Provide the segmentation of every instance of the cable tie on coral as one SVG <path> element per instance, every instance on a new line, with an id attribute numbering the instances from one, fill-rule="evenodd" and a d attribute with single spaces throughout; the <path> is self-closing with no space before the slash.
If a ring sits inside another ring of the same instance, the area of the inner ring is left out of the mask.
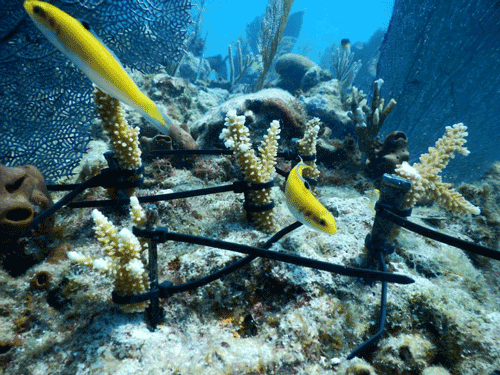
<path id="1" fill-rule="evenodd" d="M 375 210 L 380 213 L 383 213 L 383 211 L 389 211 L 399 216 L 403 217 L 407 217 L 411 216 L 412 208 L 403 209 L 395 207 L 391 205 L 384 203 L 383 204 L 380 200 L 376 202 L 375 206 Z"/>
<path id="2" fill-rule="evenodd" d="M 272 188 L 274 185 L 274 180 L 271 180 L 265 183 L 251 184 L 246 184 L 246 189 L 243 191 L 245 200 L 243 204 L 243 207 L 246 212 L 247 220 L 252 223 L 253 219 L 251 213 L 261 212 L 265 212 L 271 210 L 275 207 L 274 200 L 264 205 L 257 205 L 251 202 L 248 192 L 251 191 L 256 191 L 268 189 Z"/>
<path id="3" fill-rule="evenodd" d="M 257 205 L 245 202 L 243 205 L 244 208 L 247 213 L 254 212 L 262 212 L 267 211 L 273 209 L 275 206 L 274 200 L 269 203 L 264 205 Z"/>
<path id="4" fill-rule="evenodd" d="M 375 254 L 377 253 L 381 253 L 385 255 L 391 254 L 395 251 L 395 247 L 380 243 L 376 243 L 372 241 L 370 233 L 369 232 L 365 238 L 365 245 L 368 250 Z"/>
<path id="5" fill-rule="evenodd" d="M 233 191 L 236 193 L 243 193 L 247 191 L 248 189 L 248 184 L 243 180 L 238 180 L 240 181 L 235 181 L 232 186 L 233 186 Z"/>
<path id="6" fill-rule="evenodd" d="M 156 298 L 160 297 L 160 289 L 156 289 L 145 293 L 132 295 L 118 295 L 114 290 L 112 293 L 112 299 L 113 303 L 120 305 L 140 303 L 146 301 L 153 299 L 151 298 Z"/>
<path id="7" fill-rule="evenodd" d="M 164 227 L 156 227 L 156 229 L 152 230 L 145 229 L 139 228 L 134 226 L 132 229 L 132 233 L 136 236 L 138 237 L 147 238 L 155 242 L 159 243 L 163 243 L 167 241 L 167 238 L 168 228 Z"/>
<path id="8" fill-rule="evenodd" d="M 142 174 L 144 171 L 144 164 L 142 163 L 140 167 L 133 169 L 122 169 L 119 165 L 115 157 L 115 153 L 111 151 L 108 151 L 103 154 L 108 164 L 110 170 L 117 171 L 122 171 L 124 175 L 129 175 L 130 173 L 130 177 Z"/>
<path id="9" fill-rule="evenodd" d="M 246 190 L 251 190 L 253 191 L 269 189 L 273 187 L 274 185 L 274 180 L 270 180 L 270 181 L 264 183 L 248 184 L 248 189 Z"/>

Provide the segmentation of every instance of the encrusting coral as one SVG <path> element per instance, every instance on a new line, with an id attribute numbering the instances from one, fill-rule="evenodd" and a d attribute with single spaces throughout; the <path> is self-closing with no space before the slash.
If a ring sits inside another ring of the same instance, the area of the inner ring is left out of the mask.
<path id="1" fill-rule="evenodd" d="M 420 156 L 420 163 L 414 163 L 412 167 L 405 161 L 396 168 L 396 173 L 412 182 L 412 186 L 410 190 L 406 195 L 404 203 L 406 207 L 413 207 L 419 199 L 425 196 L 432 199 L 446 209 L 458 213 L 470 213 L 476 215 L 480 214 L 480 209 L 469 202 L 459 193 L 452 188 L 452 184 L 442 182 L 442 178 L 438 175 L 447 165 L 450 159 L 454 157 L 456 152 L 466 156 L 470 153 L 467 148 L 463 146 L 466 142 L 467 128 L 463 123 L 459 123 L 452 126 L 447 126 L 444 136 L 437 141 L 434 147 L 429 147 L 429 152 Z"/>
<path id="2" fill-rule="evenodd" d="M 123 111 L 118 100 L 108 95 L 96 87 L 95 88 L 94 95 L 96 107 L 104 133 L 108 136 L 112 151 L 115 153 L 115 157 L 121 169 L 127 169 L 132 170 L 141 167 L 141 151 L 139 147 L 139 128 L 131 128 L 123 116 Z"/>
<path id="3" fill-rule="evenodd" d="M 104 273 L 114 278 L 114 291 L 121 296 L 125 296 L 143 293 L 149 290 L 148 276 L 145 267 L 145 261 L 143 258 L 143 254 L 147 247 L 147 243 L 141 243 L 127 227 L 118 232 L 118 228 L 111 223 L 99 210 L 95 209 L 92 212 L 92 216 L 95 223 L 94 229 L 98 240 L 104 251 L 104 258 L 96 259 L 74 251 L 68 252 L 68 258 L 73 261 L 87 266 Z M 136 197 L 131 197 L 130 201 L 131 211 L 130 211 L 132 222 L 138 227 L 143 227 L 146 223 L 146 216 L 139 203 Z M 123 310 L 129 312 L 143 311 L 147 307 L 148 301 L 133 304 L 123 305 Z"/>
<path id="4" fill-rule="evenodd" d="M 278 120 L 272 121 L 267 133 L 258 148 L 260 156 L 257 156 L 250 141 L 249 132 L 248 128 L 244 125 L 245 121 L 245 116 L 237 116 L 236 111 L 232 110 L 227 113 L 225 121 L 226 128 L 224 128 L 219 137 L 225 141 L 225 146 L 231 149 L 235 154 L 245 177 L 245 181 L 251 184 L 262 184 L 271 181 L 274 176 L 280 128 Z M 260 212 L 252 212 L 252 219 L 260 230 L 271 231 L 275 229 L 275 222 L 272 209 Z M 272 203 L 272 193 L 271 188 L 256 190 L 250 190 L 249 197 L 252 205 L 263 206 Z"/>

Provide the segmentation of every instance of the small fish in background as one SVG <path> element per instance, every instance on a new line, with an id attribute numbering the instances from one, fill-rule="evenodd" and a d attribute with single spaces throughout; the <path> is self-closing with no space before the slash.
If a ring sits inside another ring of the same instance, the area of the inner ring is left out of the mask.
<path id="1" fill-rule="evenodd" d="M 341 40 L 341 46 L 344 51 L 349 52 L 350 52 L 351 46 L 350 40 L 346 38 L 345 38 Z"/>
<path id="2" fill-rule="evenodd" d="M 285 198 L 288 208 L 292 214 L 298 221 L 311 228 L 325 233 L 334 234 L 337 230 L 335 220 L 333 216 L 315 197 L 311 191 L 309 184 L 304 178 L 302 174 L 304 169 L 311 167 L 300 161 L 290 172 L 287 179 L 285 189 Z"/>
<path id="3" fill-rule="evenodd" d="M 172 119 L 158 109 L 151 99 L 144 95 L 126 72 L 118 59 L 93 32 L 89 24 L 85 22 L 81 22 L 58 8 L 48 3 L 40 1 L 26 0 L 24 4 L 24 8 L 39 30 L 46 36 L 48 40 L 64 54 L 102 91 L 114 98 L 129 105 L 140 113 L 161 132 L 170 136 L 182 144 L 184 148 L 196 149 L 197 145 L 191 135 L 174 123 Z"/>
<path id="4" fill-rule="evenodd" d="M 364 192 L 364 197 L 367 201 L 367 204 L 370 209 L 374 214 L 375 212 L 375 206 L 380 197 L 380 193 L 379 189 L 374 188 L 376 189 L 369 190 Z"/>

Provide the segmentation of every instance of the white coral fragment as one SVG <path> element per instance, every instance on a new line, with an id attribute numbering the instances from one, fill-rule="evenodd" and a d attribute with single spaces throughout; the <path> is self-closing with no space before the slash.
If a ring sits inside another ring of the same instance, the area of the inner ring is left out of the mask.
<path id="1" fill-rule="evenodd" d="M 455 157 L 455 153 L 459 153 L 465 156 L 469 155 L 469 151 L 464 145 L 466 142 L 467 128 L 463 123 L 459 123 L 452 126 L 447 126 L 445 133 L 436 143 L 434 147 L 430 147 L 428 153 L 421 155 L 419 162 L 410 166 L 408 163 L 404 162 L 396 168 L 396 173 L 412 182 L 412 187 L 405 199 L 405 205 L 409 207 L 413 206 L 421 197 L 426 196 L 432 199 L 444 208 L 457 213 L 470 213 L 476 215 L 480 214 L 480 209 L 469 202 L 459 193 L 452 188 L 450 184 L 443 182 L 439 174 L 447 165 L 450 159 Z"/>

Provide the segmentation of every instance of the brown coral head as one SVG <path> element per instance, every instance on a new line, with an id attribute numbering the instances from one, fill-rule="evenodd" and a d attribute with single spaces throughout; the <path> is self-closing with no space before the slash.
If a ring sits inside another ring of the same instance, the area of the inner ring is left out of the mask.
<path id="1" fill-rule="evenodd" d="M 37 168 L 33 166 L 9 167 L 0 164 L 0 232 L 2 241 L 7 241 L 17 235 L 30 224 L 35 216 L 42 211 L 51 206 L 53 202 L 46 188 L 43 176 Z"/>
<path id="2" fill-rule="evenodd" d="M 382 147 L 380 154 L 389 162 L 395 165 L 400 164 L 404 161 L 409 161 L 409 153 L 407 149 L 407 137 L 404 132 L 398 131 L 394 131 L 387 136 Z"/>
<path id="3" fill-rule="evenodd" d="M 407 147 L 407 136 L 402 131 L 394 131 L 388 135 L 382 144 L 375 148 L 373 153 L 367 162 L 366 172 L 374 180 L 381 178 L 384 173 L 394 173 L 396 166 L 404 161 L 408 161 L 410 156 Z"/>
<path id="4" fill-rule="evenodd" d="M 180 126 L 176 124 L 172 124 L 170 131 L 170 135 L 174 141 L 178 143 L 181 148 L 189 150 L 194 150 L 198 149 L 198 145 L 191 135 L 191 134 L 186 131 Z"/>
<path id="5" fill-rule="evenodd" d="M 277 118 L 281 119 L 285 127 L 292 129 L 301 129 L 302 127 L 298 119 L 294 110 L 289 107 L 286 102 L 279 98 L 266 98 L 262 103 L 262 111 L 266 112 L 271 118 Z"/>

